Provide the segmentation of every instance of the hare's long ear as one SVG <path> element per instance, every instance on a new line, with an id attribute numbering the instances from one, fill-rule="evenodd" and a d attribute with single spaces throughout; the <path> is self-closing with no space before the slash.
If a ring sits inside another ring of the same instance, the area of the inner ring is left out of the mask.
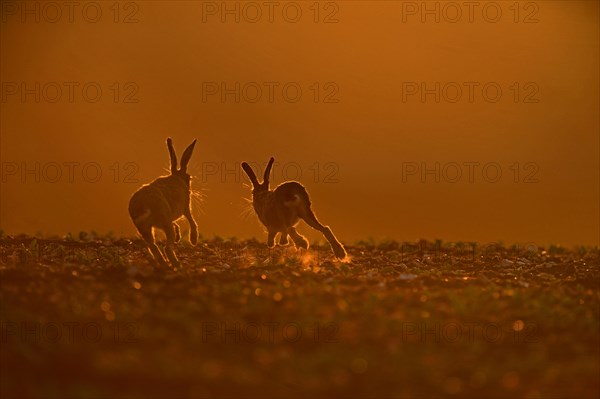
<path id="1" fill-rule="evenodd" d="M 252 168 L 245 162 L 244 161 L 241 165 L 243 170 L 244 170 L 247 175 L 255 188 L 259 186 L 260 185 Z"/>
<path id="2" fill-rule="evenodd" d="M 171 172 L 172 174 L 176 172 L 177 170 L 177 159 L 175 151 L 172 143 L 172 139 L 168 137 L 167 142 L 167 146 L 169 151 L 171 164 Z"/>
<path id="3" fill-rule="evenodd" d="M 272 166 L 274 162 L 274 158 L 272 157 L 271 157 L 265 170 L 263 181 L 263 184 L 267 186 L 268 189 L 269 183 L 269 179 Z"/>
<path id="4" fill-rule="evenodd" d="M 185 173 L 186 172 L 188 163 L 192 155 L 192 153 L 194 149 L 195 144 L 197 140 L 195 139 L 185 150 L 182 156 L 180 170 Z"/>

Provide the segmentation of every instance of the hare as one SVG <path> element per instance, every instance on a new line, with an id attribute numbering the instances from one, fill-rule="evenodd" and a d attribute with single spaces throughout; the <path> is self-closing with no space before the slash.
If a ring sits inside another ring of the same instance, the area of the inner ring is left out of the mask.
<path id="1" fill-rule="evenodd" d="M 180 240 L 180 231 L 178 225 L 174 222 L 182 216 L 186 217 L 190 226 L 190 243 L 195 246 L 197 242 L 197 225 L 192 215 L 190 202 L 191 186 L 190 182 L 191 177 L 187 172 L 187 165 L 191 157 L 196 141 L 195 139 L 184 151 L 181 160 L 180 169 L 177 168 L 177 159 L 171 138 L 167 138 L 167 143 L 171 164 L 171 175 L 160 177 L 149 184 L 144 185 L 134 193 L 129 202 L 129 213 L 135 226 L 147 244 L 152 255 L 159 265 L 168 266 L 165 258 L 155 243 L 153 228 L 159 228 L 165 232 L 167 240 L 165 252 L 172 266 L 177 267 L 179 262 L 173 249 L 174 244 Z"/>
<path id="2" fill-rule="evenodd" d="M 338 241 L 329 227 L 321 224 L 317 219 L 311 208 L 311 202 L 305 187 L 296 181 L 288 181 L 279 185 L 273 190 L 269 190 L 269 178 L 274 158 L 270 158 L 264 174 L 263 184 L 259 183 L 252 168 L 245 161 L 241 165 L 253 185 L 252 196 L 253 207 L 259 219 L 268 231 L 267 245 L 271 248 L 275 246 L 275 236 L 280 233 L 279 245 L 288 245 L 288 235 L 292 239 L 297 248 L 308 249 L 308 241 L 296 231 L 295 227 L 301 218 L 310 226 L 324 234 L 330 244 L 335 255 L 339 259 L 344 259 L 347 254 L 342 244 Z"/>

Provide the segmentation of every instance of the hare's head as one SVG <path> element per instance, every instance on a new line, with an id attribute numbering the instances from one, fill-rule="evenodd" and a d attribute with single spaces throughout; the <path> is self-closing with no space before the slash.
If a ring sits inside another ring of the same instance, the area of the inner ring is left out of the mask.
<path id="1" fill-rule="evenodd" d="M 271 157 L 265 170 L 263 181 L 262 183 L 259 183 L 255 174 L 251 167 L 245 161 L 241 165 L 243 169 L 248 176 L 253 186 L 252 192 L 254 196 L 269 192 L 269 178 L 274 159 L 275 158 Z"/>
<path id="2" fill-rule="evenodd" d="M 190 183 L 191 177 L 187 172 L 187 166 L 190 160 L 196 141 L 195 139 L 185 150 L 182 155 L 181 160 L 180 166 L 178 169 L 177 162 L 177 157 L 172 143 L 172 139 L 168 137 L 167 142 L 167 146 L 169 151 L 171 164 L 171 175 L 181 178 L 189 187 Z"/>

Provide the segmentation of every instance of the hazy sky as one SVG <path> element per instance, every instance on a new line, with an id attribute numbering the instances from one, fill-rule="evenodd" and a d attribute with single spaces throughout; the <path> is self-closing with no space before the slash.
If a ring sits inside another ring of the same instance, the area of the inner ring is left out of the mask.
<path id="1" fill-rule="evenodd" d="M 274 182 L 297 178 L 307 186 L 317 215 L 344 243 L 371 237 L 403 240 L 432 239 L 515 243 L 599 244 L 599 9 L 596 1 L 478 2 L 471 10 L 461 2 L 436 3 L 380 1 L 300 2 L 251 3 L 223 2 L 83 2 L 71 10 L 61 2 L 1 3 L 1 158 L 2 166 L 0 228 L 7 233 L 63 233 L 94 230 L 130 236 L 136 233 L 126 209 L 130 195 L 141 185 L 164 173 L 169 163 L 165 140 L 170 135 L 179 154 L 195 138 L 199 139 L 190 165 L 194 186 L 205 198 L 193 208 L 202 236 L 265 237 L 255 217 L 241 217 L 250 189 L 238 163 L 246 161 L 264 165 L 272 155 L 276 158 Z M 299 230 L 314 239 L 320 237 L 304 224 Z"/>

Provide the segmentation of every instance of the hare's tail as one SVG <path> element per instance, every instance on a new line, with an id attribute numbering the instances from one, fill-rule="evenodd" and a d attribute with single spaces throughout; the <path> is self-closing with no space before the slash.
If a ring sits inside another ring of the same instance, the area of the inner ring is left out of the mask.
<path id="1" fill-rule="evenodd" d="M 133 221 L 136 225 L 144 221 L 150 217 L 151 213 L 152 212 L 148 209 L 144 209 L 141 214 L 137 215 L 132 217 Z"/>
<path id="2" fill-rule="evenodd" d="M 299 184 L 291 184 L 288 190 L 285 191 L 283 201 L 285 206 L 289 207 L 294 206 L 298 206 L 303 204 L 309 207 L 311 206 L 310 198 L 305 188 Z"/>
<path id="3" fill-rule="evenodd" d="M 150 217 L 151 213 L 150 209 L 140 204 L 135 205 L 130 203 L 129 211 L 130 217 L 131 215 L 132 220 L 136 226 L 142 223 Z"/>

